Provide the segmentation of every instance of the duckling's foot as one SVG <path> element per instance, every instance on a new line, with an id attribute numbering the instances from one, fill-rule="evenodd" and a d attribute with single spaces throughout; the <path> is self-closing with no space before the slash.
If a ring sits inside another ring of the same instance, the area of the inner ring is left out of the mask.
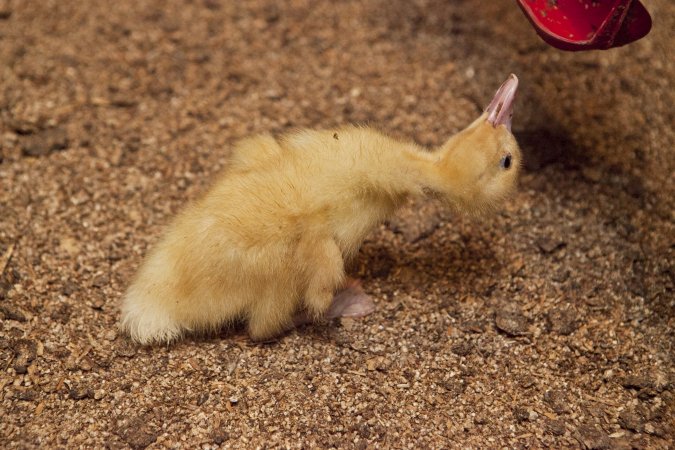
<path id="1" fill-rule="evenodd" d="M 349 278 L 343 290 L 335 294 L 331 305 L 326 314 L 326 319 L 333 319 L 343 317 L 362 317 L 372 313 L 375 309 L 375 305 L 371 297 L 365 293 L 358 280 Z"/>
<path id="2" fill-rule="evenodd" d="M 330 320 L 342 317 L 346 317 L 353 318 L 366 316 L 375 310 L 375 305 L 371 297 L 364 292 L 358 280 L 349 278 L 341 291 L 337 292 L 334 296 L 331 304 L 322 319 Z M 294 317 L 293 323 L 296 327 L 310 323 L 314 321 L 305 310 Z"/>

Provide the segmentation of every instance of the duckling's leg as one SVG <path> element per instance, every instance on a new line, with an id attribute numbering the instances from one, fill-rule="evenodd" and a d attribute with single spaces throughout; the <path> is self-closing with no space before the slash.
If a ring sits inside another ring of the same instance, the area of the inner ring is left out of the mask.
<path id="1" fill-rule="evenodd" d="M 307 288 L 305 292 L 305 305 L 309 313 L 316 318 L 324 317 L 333 300 L 333 295 L 337 288 L 344 282 L 344 265 L 341 251 L 333 239 L 326 239 L 318 242 L 305 241 L 302 253 L 305 257 L 305 263 L 307 264 L 308 280 Z"/>
<path id="2" fill-rule="evenodd" d="M 282 289 L 275 290 L 272 288 L 266 291 L 251 308 L 248 324 L 249 337 L 256 341 L 262 341 L 279 335 L 293 326 L 293 314 L 297 306 L 297 299 L 292 297 L 291 293 Z"/>

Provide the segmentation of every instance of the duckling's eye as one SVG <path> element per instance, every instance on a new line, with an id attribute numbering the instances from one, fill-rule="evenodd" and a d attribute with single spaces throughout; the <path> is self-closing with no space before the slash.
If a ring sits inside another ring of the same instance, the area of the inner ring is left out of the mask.
<path id="1" fill-rule="evenodd" d="M 509 169 L 511 165 L 511 161 L 512 157 L 510 154 L 508 154 L 501 158 L 500 163 L 500 167 L 504 169 Z"/>

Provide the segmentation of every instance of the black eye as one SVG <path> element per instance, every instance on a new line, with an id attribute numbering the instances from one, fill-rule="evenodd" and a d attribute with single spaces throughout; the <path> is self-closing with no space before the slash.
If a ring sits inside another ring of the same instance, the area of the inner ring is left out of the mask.
<path id="1" fill-rule="evenodd" d="M 511 165 L 511 160 L 512 156 L 509 154 L 508 154 L 501 158 L 500 163 L 500 167 L 504 169 L 509 169 Z"/>

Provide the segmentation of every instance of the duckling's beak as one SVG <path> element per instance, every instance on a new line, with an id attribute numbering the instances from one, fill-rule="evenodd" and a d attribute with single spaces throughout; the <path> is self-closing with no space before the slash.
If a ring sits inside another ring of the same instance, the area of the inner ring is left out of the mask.
<path id="1" fill-rule="evenodd" d="M 518 85 L 518 78 L 512 73 L 507 80 L 501 85 L 494 97 L 486 109 L 487 117 L 487 121 L 495 127 L 501 125 L 505 125 L 510 132 L 513 112 L 513 103 Z"/>

